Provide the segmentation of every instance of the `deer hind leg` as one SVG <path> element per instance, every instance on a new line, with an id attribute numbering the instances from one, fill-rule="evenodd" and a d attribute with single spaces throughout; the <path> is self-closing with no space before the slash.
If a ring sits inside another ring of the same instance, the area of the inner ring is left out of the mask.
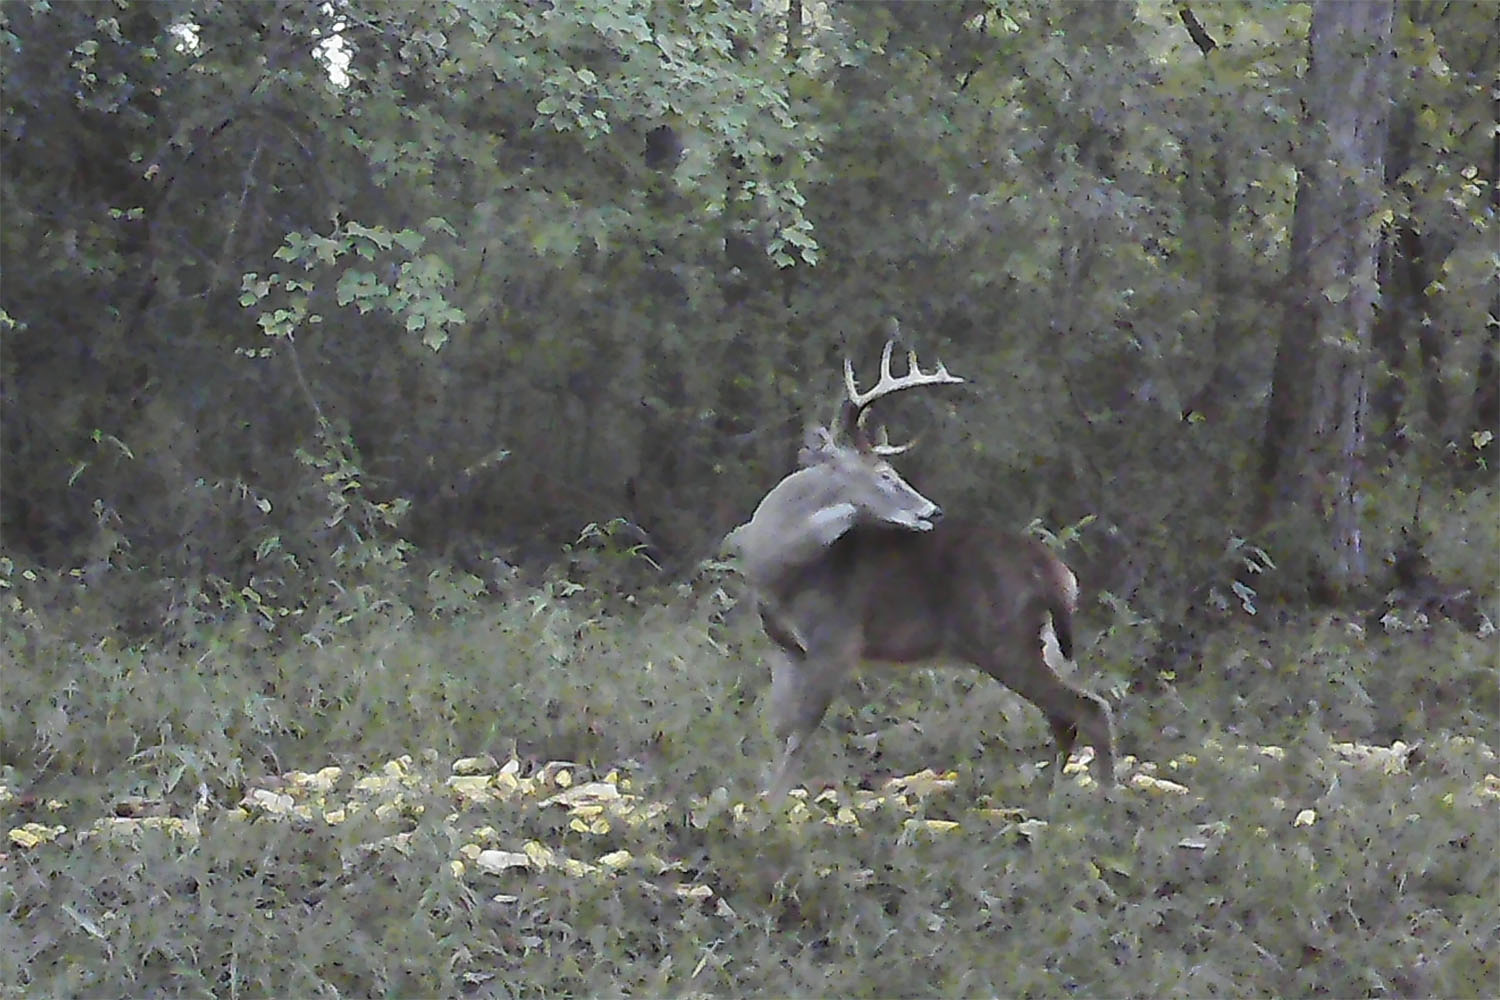
<path id="1" fill-rule="evenodd" d="M 1061 780 L 1063 772 L 1078 735 L 1078 727 L 1070 720 L 1048 715 L 1048 721 L 1052 731 L 1057 752 L 1052 782 L 1054 789 Z"/>
<path id="2" fill-rule="evenodd" d="M 1080 735 L 1096 750 L 1093 765 L 1095 780 L 1108 789 L 1115 785 L 1114 740 L 1112 714 L 1108 704 L 1101 698 L 1076 687 L 1058 675 L 1047 662 L 1039 640 L 1020 648 L 1009 649 L 1007 657 L 985 664 L 986 671 L 1042 711 L 1047 718 L 1057 747 L 1058 759 L 1053 779 L 1055 784 L 1074 744 Z"/>

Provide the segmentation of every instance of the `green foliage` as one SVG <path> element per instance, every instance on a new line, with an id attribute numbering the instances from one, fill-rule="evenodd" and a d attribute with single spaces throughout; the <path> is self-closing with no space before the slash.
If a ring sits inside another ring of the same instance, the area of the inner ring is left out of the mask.
<path id="1" fill-rule="evenodd" d="M 423 344 L 436 352 L 448 339 L 447 327 L 464 323 L 465 316 L 443 296 L 452 283 L 451 271 L 439 256 L 418 254 L 428 240 L 424 234 L 410 229 L 389 232 L 382 227 L 367 227 L 348 222 L 337 239 L 291 232 L 274 257 L 300 267 L 304 273 L 328 270 L 338 275 L 333 296 L 339 307 L 353 306 L 361 316 L 379 308 L 392 314 L 408 333 L 421 333 Z M 314 282 L 273 273 L 263 278 L 253 272 L 243 276 L 240 304 L 247 308 L 263 306 L 256 322 L 270 338 L 290 338 L 302 325 L 323 323 L 326 317 L 312 308 L 316 296 L 328 299 L 327 291 Z M 445 220 L 433 217 L 424 224 L 426 231 L 451 236 L 456 235 Z M 354 265 L 335 270 L 340 258 L 351 254 L 377 271 Z M 386 284 L 377 275 L 378 271 L 394 274 L 394 280 Z M 269 302 L 265 302 L 275 290 L 279 293 Z"/>
<path id="2" fill-rule="evenodd" d="M 840 355 L 868 356 L 870 335 L 893 315 L 977 387 L 942 413 L 891 415 L 938 426 L 914 461 L 952 506 L 1012 511 L 1011 525 L 1084 519 L 1144 556 L 1167 545 L 1180 577 L 1202 577 L 1229 537 L 1249 534 L 1260 436 L 1289 250 L 1308 10 L 1303 5 L 1209 8 L 1191 13 L 1216 47 L 1205 50 L 1176 7 L 835 5 L 790 28 L 787 11 L 598 2 L 516 7 L 368 2 L 327 10 L 124 3 L 97 18 L 80 7 L 7 7 L 4 346 L 6 459 L 26 489 L 6 489 L 0 513 L 29 556 L 61 569 L 78 566 L 105 510 L 129 543 L 113 560 L 151 575 L 250 583 L 237 544 L 252 513 L 197 484 L 240 484 L 277 505 L 301 490 L 297 453 L 321 432 L 307 405 L 343 422 L 387 495 L 414 502 L 413 543 L 439 554 L 461 544 L 484 561 L 543 539 L 555 554 L 585 526 L 623 518 L 641 527 L 669 572 L 690 567 L 784 469 L 799 425 L 823 414 Z M 1484 457 L 1474 390 L 1492 261 L 1482 129 L 1493 44 L 1475 8 L 1402 7 L 1386 218 L 1398 256 L 1385 277 L 1403 350 L 1381 348 L 1383 366 L 1407 385 L 1394 409 L 1374 416 L 1424 453 Z M 448 487 L 497 446 L 512 456 L 459 512 L 444 507 Z M 99 460 L 98 436 L 126 443 L 138 460 Z M 264 533 L 290 538 L 302 528 L 272 522 Z"/>

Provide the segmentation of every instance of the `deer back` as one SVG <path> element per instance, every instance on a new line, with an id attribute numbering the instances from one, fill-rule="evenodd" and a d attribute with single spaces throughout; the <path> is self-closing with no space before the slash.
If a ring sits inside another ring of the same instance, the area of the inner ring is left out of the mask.
<path id="1" fill-rule="evenodd" d="M 817 628 L 858 634 L 861 653 L 866 659 L 908 663 L 944 655 L 971 661 L 983 657 L 1018 630 L 1038 629 L 1049 613 L 1063 655 L 1072 658 L 1071 620 L 1078 594 L 1072 572 L 1040 541 L 1031 537 L 994 531 L 976 523 L 943 522 L 929 532 L 918 533 L 874 525 L 859 525 L 843 535 L 817 557 L 772 585 L 766 630 L 773 640 L 810 634 Z"/>

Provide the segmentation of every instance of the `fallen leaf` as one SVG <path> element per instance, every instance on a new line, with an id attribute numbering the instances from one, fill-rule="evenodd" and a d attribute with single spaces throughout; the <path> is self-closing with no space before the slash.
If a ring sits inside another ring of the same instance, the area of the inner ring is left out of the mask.
<path id="1" fill-rule="evenodd" d="M 533 864 L 531 857 L 525 853 L 491 849 L 478 852 L 472 860 L 478 868 L 490 874 L 497 874 L 513 868 L 531 868 Z"/>
<path id="2" fill-rule="evenodd" d="M 474 757 L 465 757 L 455 760 L 451 766 L 452 775 L 467 776 L 492 773 L 497 769 L 498 765 L 495 759 L 487 753 Z"/>
<path id="3" fill-rule="evenodd" d="M 33 822 L 29 822 L 20 827 L 14 828 L 9 831 L 9 838 L 12 843 L 20 847 L 30 849 L 55 839 L 67 831 L 65 826 L 47 826 Z"/>

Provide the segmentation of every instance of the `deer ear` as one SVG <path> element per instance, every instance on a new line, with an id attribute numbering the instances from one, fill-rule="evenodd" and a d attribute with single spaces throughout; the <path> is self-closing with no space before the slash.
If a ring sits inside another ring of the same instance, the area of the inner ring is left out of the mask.
<path id="1" fill-rule="evenodd" d="M 802 448 L 799 452 L 798 459 L 800 466 L 809 467 L 827 461 L 832 455 L 836 447 L 831 433 L 826 427 L 812 426 L 807 429 Z"/>
<path id="2" fill-rule="evenodd" d="M 809 517 L 809 526 L 821 546 L 828 547 L 853 528 L 858 516 L 858 510 L 853 504 L 842 502 L 821 509 Z"/>

